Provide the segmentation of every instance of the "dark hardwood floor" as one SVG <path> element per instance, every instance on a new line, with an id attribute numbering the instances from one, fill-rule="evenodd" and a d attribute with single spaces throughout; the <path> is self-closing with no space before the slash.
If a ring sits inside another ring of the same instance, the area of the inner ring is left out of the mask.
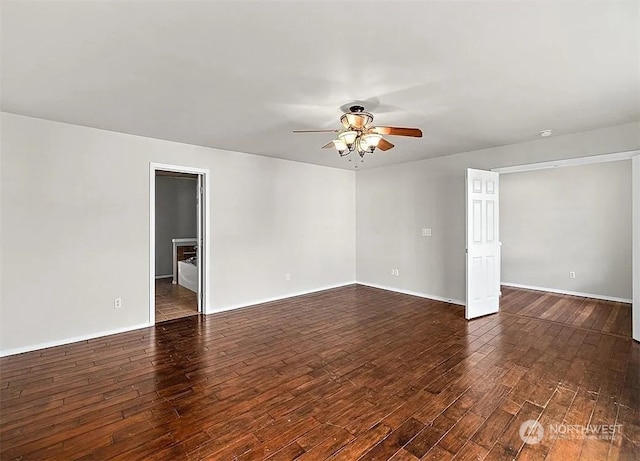
<path id="1" fill-rule="evenodd" d="M 157 279 L 155 283 L 155 307 L 156 323 L 198 314 L 197 297 L 196 293 L 184 287 L 177 284 L 173 284 L 171 278 L 165 278 L 161 279 Z"/>
<path id="2" fill-rule="evenodd" d="M 502 311 L 528 317 L 547 320 L 586 329 L 627 336 L 631 336 L 631 309 L 629 304 L 624 303 L 587 298 L 530 290 L 526 290 L 502 287 L 503 295 L 501 299 Z"/>
<path id="3" fill-rule="evenodd" d="M 0 459 L 152 460 L 197 459 L 233 460 L 414 459 L 561 460 L 640 459 L 640 346 L 628 336 L 628 318 L 611 305 L 609 313 L 593 313 L 608 306 L 598 303 L 587 313 L 578 307 L 590 303 L 582 298 L 562 297 L 560 306 L 544 293 L 506 289 L 502 313 L 466 322 L 462 307 L 361 286 L 351 286 L 208 316 L 194 316 L 164 322 L 151 328 L 0 359 Z M 550 435 L 552 425 L 613 426 L 621 429 L 612 437 L 586 438 L 581 434 L 564 434 L 565 440 Z M 525 444 L 518 433 L 526 420 L 537 420 L 546 431 L 539 444 Z"/>

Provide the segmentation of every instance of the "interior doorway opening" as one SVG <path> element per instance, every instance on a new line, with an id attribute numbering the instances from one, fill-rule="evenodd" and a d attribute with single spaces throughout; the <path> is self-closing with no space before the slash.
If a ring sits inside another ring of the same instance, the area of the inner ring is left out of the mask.
<path id="1" fill-rule="evenodd" d="M 632 208 L 631 231 L 633 239 L 632 246 L 632 268 L 631 275 L 632 279 L 631 298 L 632 336 L 636 341 L 640 341 L 640 304 L 638 300 L 640 296 L 640 270 L 636 270 L 640 265 L 640 257 L 638 241 L 640 222 L 640 213 L 638 209 L 637 191 L 640 187 L 640 150 L 605 154 L 528 164 L 496 168 L 491 170 L 500 174 L 524 172 L 593 164 L 615 162 L 626 160 L 631 160 L 630 166 L 637 166 L 632 168 L 631 185 L 631 202 Z M 543 288 L 543 291 L 572 295 L 585 296 L 584 289 L 577 293 L 571 291 L 555 289 L 551 291 Z M 597 298 L 619 302 L 629 303 L 629 299 L 624 298 L 598 295 Z M 575 278 L 575 272 L 568 274 L 570 278 Z"/>
<path id="2" fill-rule="evenodd" d="M 174 165 L 150 164 L 150 289 L 149 308 L 149 323 L 153 324 L 206 313 L 207 300 L 207 254 L 205 250 L 208 246 L 208 219 L 206 211 L 206 196 L 207 174 L 206 170 Z"/>

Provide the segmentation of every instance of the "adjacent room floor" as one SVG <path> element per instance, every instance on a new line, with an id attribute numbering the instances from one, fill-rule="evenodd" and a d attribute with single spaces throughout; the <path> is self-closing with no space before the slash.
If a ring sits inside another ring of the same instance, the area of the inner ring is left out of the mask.
<path id="1" fill-rule="evenodd" d="M 530 290 L 526 290 L 502 287 L 501 308 L 503 312 L 570 325 L 585 329 L 626 336 L 631 336 L 631 304 L 587 298 Z"/>
<path id="2" fill-rule="evenodd" d="M 211 459 L 222 460 L 275 459 L 385 459 L 402 460 L 535 459 L 558 460 L 640 459 L 640 346 L 629 338 L 629 319 L 621 305 L 596 302 L 587 315 L 584 298 L 561 296 L 566 315 L 544 293 L 506 289 L 501 313 L 465 322 L 462 307 L 362 286 L 351 286 L 208 316 L 191 316 L 145 329 L 0 359 L 0 420 L 0 459 Z M 524 443 L 520 431 L 537 422 L 544 430 L 535 444 Z M 566 430 L 570 428 L 600 427 L 599 433 Z"/>
<path id="3" fill-rule="evenodd" d="M 198 314 L 197 305 L 197 295 L 190 290 L 177 284 L 173 284 L 171 278 L 165 278 L 161 279 L 157 279 L 155 285 L 155 303 L 156 323 Z"/>

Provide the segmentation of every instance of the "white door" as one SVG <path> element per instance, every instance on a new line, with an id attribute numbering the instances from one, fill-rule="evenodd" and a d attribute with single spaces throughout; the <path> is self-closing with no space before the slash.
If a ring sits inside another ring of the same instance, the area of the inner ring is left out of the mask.
<path id="1" fill-rule="evenodd" d="M 204 250 L 204 206 L 204 176 L 201 174 L 198 175 L 197 192 L 197 268 L 198 288 L 197 295 L 198 311 L 202 313 L 203 311 L 204 287 L 204 265 L 205 263 L 204 258 L 206 253 Z"/>
<path id="2" fill-rule="evenodd" d="M 467 169 L 466 176 L 466 302 L 465 317 L 471 319 L 498 312 L 499 308 L 500 284 L 500 250 L 498 218 L 499 206 L 499 174 L 483 170 Z"/>

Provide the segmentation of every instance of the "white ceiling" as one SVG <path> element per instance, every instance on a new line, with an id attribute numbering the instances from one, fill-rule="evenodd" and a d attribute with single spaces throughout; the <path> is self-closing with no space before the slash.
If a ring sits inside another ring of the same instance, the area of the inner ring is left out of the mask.
<path id="1" fill-rule="evenodd" d="M 354 164 L 321 146 L 332 139 L 331 133 L 293 134 L 294 129 L 339 128 L 340 107 L 364 99 L 377 124 L 418 127 L 426 134 L 422 139 L 389 137 L 397 148 L 368 156 L 360 168 L 380 166 L 536 139 L 540 130 L 551 128 L 559 135 L 640 120 L 639 67 L 639 10 L 637 1 L 442 2 L 194 1 L 2 1 L 2 111 L 128 133 L 343 168 L 353 168 Z"/>

